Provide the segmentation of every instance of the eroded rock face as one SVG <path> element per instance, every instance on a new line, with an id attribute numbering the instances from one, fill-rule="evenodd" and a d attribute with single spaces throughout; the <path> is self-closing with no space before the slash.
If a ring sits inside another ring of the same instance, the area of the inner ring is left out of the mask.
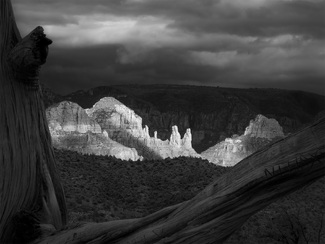
<path id="1" fill-rule="evenodd" d="M 48 120 L 50 131 L 59 131 L 70 132 L 85 133 L 88 131 L 97 134 L 103 133 L 102 132 L 99 124 L 88 116 L 84 110 L 78 105 L 69 101 L 65 101 L 50 107 L 46 110 L 46 116 Z"/>
<path id="2" fill-rule="evenodd" d="M 192 147 L 191 141 L 192 139 L 191 131 L 188 129 L 182 139 L 177 126 L 172 126 L 172 133 L 169 140 L 162 141 L 158 137 L 158 133 L 154 131 L 154 137 L 150 136 L 148 125 L 143 128 L 142 123 L 142 118 L 135 113 L 135 112 L 124 105 L 114 98 L 110 97 L 101 98 L 91 109 L 86 109 L 87 114 L 95 120 L 100 125 L 102 129 L 106 130 L 110 138 L 128 147 L 136 148 L 139 154 L 144 157 L 150 159 L 157 159 L 170 157 L 171 158 L 181 156 L 201 157 L 199 156 Z"/>
<path id="3" fill-rule="evenodd" d="M 114 98 L 110 97 L 106 97 L 101 99 L 91 108 L 85 110 L 87 114 L 97 122 L 99 123 L 101 127 L 107 131 L 109 136 L 113 139 L 123 137 L 127 137 L 128 134 L 132 135 L 136 137 L 149 137 L 148 130 L 142 128 L 142 118 L 135 113 L 135 112 L 124 105 Z"/>
<path id="4" fill-rule="evenodd" d="M 275 119 L 269 119 L 262 115 L 257 115 L 256 120 L 251 120 L 249 126 L 245 128 L 245 132 L 242 136 L 235 135 L 231 138 L 227 138 L 223 141 L 201 153 L 201 156 L 209 161 L 218 165 L 225 166 L 232 166 L 236 164 L 245 158 L 258 150 L 275 139 L 278 139 L 284 137 L 282 128 L 279 124 Z"/>
<path id="5" fill-rule="evenodd" d="M 192 129 L 192 143 L 193 147 L 197 152 L 201 152 L 205 150 L 228 137 L 230 137 L 234 134 L 243 134 L 251 119 L 256 117 L 257 114 L 262 114 L 269 118 L 275 118 L 283 128 L 284 133 L 291 133 L 302 127 L 305 124 L 310 123 L 318 112 L 325 109 L 324 96 L 303 92 L 273 89 L 239 89 L 216 87 L 210 87 L 166 85 L 130 85 L 124 85 L 110 86 L 93 88 L 88 91 L 78 91 L 67 95 L 64 99 L 73 101 L 85 108 L 90 108 L 100 99 L 104 97 L 114 97 L 128 107 L 135 111 L 135 113 L 142 117 L 142 123 L 148 125 L 151 131 L 157 131 L 160 139 L 165 140 L 170 139 L 170 130 L 171 125 L 177 125 L 180 133 L 182 137 L 188 127 Z"/>
<path id="6" fill-rule="evenodd" d="M 260 114 L 256 116 L 255 120 L 251 120 L 249 125 L 245 130 L 244 135 L 257 138 L 264 138 L 270 140 L 277 137 L 284 137 L 283 129 L 275 119 L 269 119 L 264 116 Z"/>
<path id="7" fill-rule="evenodd" d="M 84 109 L 72 102 L 65 101 L 50 107 L 46 110 L 46 115 L 54 147 L 77 151 L 84 154 L 107 155 L 113 156 L 125 160 L 131 160 L 135 161 L 141 158 L 135 149 L 126 147 L 110 139 L 107 132 L 101 129 L 100 125 L 95 120 L 88 116 Z"/>

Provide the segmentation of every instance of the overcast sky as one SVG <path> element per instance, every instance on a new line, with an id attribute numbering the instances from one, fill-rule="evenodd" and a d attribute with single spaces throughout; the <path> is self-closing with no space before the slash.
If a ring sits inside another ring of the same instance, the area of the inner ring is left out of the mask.
<path id="1" fill-rule="evenodd" d="M 41 80 L 55 91 L 64 94 L 75 90 L 84 89 L 101 85 L 122 84 L 144 84 L 165 83 L 236 87 L 267 87 L 302 90 L 324 94 L 325 84 L 325 0 L 320 0 L 12 0 L 17 23 L 23 36 L 39 25 L 43 26 L 48 37 L 54 41 L 50 48 L 48 60 L 41 72 Z"/>

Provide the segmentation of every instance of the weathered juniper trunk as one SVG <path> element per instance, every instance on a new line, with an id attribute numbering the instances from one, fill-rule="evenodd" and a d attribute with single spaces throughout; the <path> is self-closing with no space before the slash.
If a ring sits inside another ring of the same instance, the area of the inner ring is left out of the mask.
<path id="1" fill-rule="evenodd" d="M 247 220 L 253 214 L 279 198 L 325 175 L 325 118 L 291 136 L 267 146 L 237 164 L 232 171 L 213 182 L 204 190 L 191 200 L 161 210 L 144 218 L 136 219 L 87 224 L 76 229 L 58 231 L 66 224 L 66 209 L 63 191 L 55 167 L 55 161 L 38 83 L 38 73 L 41 65 L 45 62 L 47 54 L 47 46 L 52 42 L 43 35 L 43 30 L 40 26 L 22 40 L 20 36 L 14 18 L 10 0 L 0 0 L 0 7 L 0 205 L 0 243 L 25 242 L 34 239 L 33 243 L 128 243 L 132 244 L 139 243 L 221 243 Z M 57 230 L 50 234 L 44 231 L 45 223 L 53 226 Z"/>
<path id="2" fill-rule="evenodd" d="M 33 224 L 39 222 L 53 224 L 58 230 L 66 223 L 66 210 L 64 194 L 56 170 L 51 140 L 47 125 L 38 82 L 38 73 L 41 65 L 45 63 L 48 46 L 51 42 L 43 33 L 43 29 L 39 26 L 22 40 L 16 25 L 10 0 L 0 0 L 0 7 L 0 139 L 0 243 L 13 242 L 20 242 L 19 238 L 26 238 L 29 234 L 31 238 L 37 234 Z"/>

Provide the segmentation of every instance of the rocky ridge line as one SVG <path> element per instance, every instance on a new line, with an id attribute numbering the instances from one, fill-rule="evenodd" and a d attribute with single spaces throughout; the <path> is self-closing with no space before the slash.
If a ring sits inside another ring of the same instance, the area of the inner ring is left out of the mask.
<path id="1" fill-rule="evenodd" d="M 154 136 L 150 138 L 148 126 L 142 127 L 142 118 L 133 111 L 114 98 L 110 97 L 105 97 L 99 101 L 90 109 L 83 109 L 78 104 L 66 101 L 54 105 L 45 110 L 54 147 L 77 151 L 84 154 L 109 155 L 125 160 L 129 160 L 136 161 L 144 157 L 150 159 L 172 158 L 181 156 L 200 157 L 192 147 L 192 139 L 191 130 L 188 128 L 182 139 L 177 126 L 173 126 L 170 140 L 161 141 L 158 137 L 157 132 L 154 132 Z"/>
<path id="2" fill-rule="evenodd" d="M 270 119 L 260 114 L 253 120 L 251 120 L 249 126 L 245 130 L 244 134 L 240 136 L 236 135 L 233 135 L 232 138 L 228 138 L 203 152 L 201 154 L 202 157 L 212 163 L 223 166 L 232 166 L 234 165 L 272 141 L 284 137 L 283 129 L 275 119 Z"/>

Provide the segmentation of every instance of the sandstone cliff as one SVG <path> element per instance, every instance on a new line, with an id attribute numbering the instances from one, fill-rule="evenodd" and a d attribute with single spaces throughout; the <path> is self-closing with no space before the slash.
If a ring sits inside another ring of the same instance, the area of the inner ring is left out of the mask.
<path id="1" fill-rule="evenodd" d="M 54 132 L 70 132 L 85 133 L 88 131 L 93 133 L 98 134 L 102 133 L 102 131 L 99 124 L 87 115 L 83 108 L 76 104 L 68 101 L 65 101 L 53 106 L 52 106 L 46 110 L 46 114 L 50 130 Z"/>
<path id="2" fill-rule="evenodd" d="M 62 148 L 76 151 L 87 154 L 106 155 L 110 155 L 125 160 L 129 159 L 135 161 L 144 157 L 149 159 L 172 158 L 181 156 L 200 157 L 192 147 L 192 139 L 191 130 L 187 129 L 182 139 L 177 126 L 172 126 L 172 132 L 169 140 L 159 140 L 157 131 L 152 138 L 149 134 L 149 130 L 148 126 L 142 127 L 142 118 L 133 111 L 114 98 L 106 97 L 100 100 L 90 109 L 85 110 L 75 103 L 65 101 L 50 107 L 46 110 L 46 114 L 53 143 L 56 148 Z"/>
<path id="3" fill-rule="evenodd" d="M 86 110 L 87 114 L 92 118 L 100 125 L 102 129 L 106 130 L 110 138 L 128 147 L 132 147 L 136 149 L 140 155 L 147 159 L 172 158 L 181 156 L 200 157 L 192 147 L 192 137 L 190 129 L 187 129 L 182 139 L 177 126 L 172 126 L 172 133 L 169 140 L 160 140 L 156 131 L 151 138 L 148 125 L 143 128 L 142 122 L 142 118 L 133 111 L 117 100 L 112 97 L 106 97 L 101 99 L 91 108 Z"/>
<path id="4" fill-rule="evenodd" d="M 264 116 L 260 114 L 256 116 L 255 120 L 251 120 L 249 125 L 245 130 L 244 135 L 247 136 L 258 138 L 265 138 L 268 140 L 272 140 L 273 138 L 280 137 L 284 137 L 283 129 L 275 119 L 269 119 Z"/>
<path id="5" fill-rule="evenodd" d="M 262 115 L 257 115 L 255 119 L 250 121 L 249 127 L 246 127 L 244 134 L 240 136 L 235 135 L 231 138 L 227 138 L 223 141 L 201 153 L 202 157 L 215 164 L 223 166 L 232 166 L 236 164 L 246 157 L 253 153 L 268 143 L 275 139 L 284 137 L 283 129 L 275 119 L 269 119 Z"/>
<path id="6" fill-rule="evenodd" d="M 277 120 L 283 129 L 284 133 L 290 133 L 295 131 L 303 125 L 311 122 L 318 112 L 325 109 L 324 96 L 298 91 L 293 91 L 274 89 L 240 89 L 216 87 L 173 85 L 122 85 L 120 86 L 110 86 L 93 88 L 87 91 L 80 91 L 69 94 L 64 99 L 78 103 L 82 108 L 89 108 L 102 98 L 107 96 L 115 98 L 131 109 L 142 118 L 142 123 L 148 125 L 151 131 L 157 131 L 160 139 L 165 140 L 169 139 L 171 126 L 177 125 L 181 135 L 184 134 L 187 128 L 191 128 L 192 138 L 192 146 L 199 153 L 234 134 L 242 135 L 250 120 L 260 113 L 269 118 L 273 118 Z"/>
<path id="7" fill-rule="evenodd" d="M 107 155 L 113 156 L 125 160 L 131 160 L 135 161 L 141 158 L 135 149 L 126 147 L 110 139 L 106 131 L 101 129 L 100 125 L 94 120 L 88 116 L 84 109 L 74 103 L 65 101 L 50 107 L 46 110 L 46 115 L 54 147 L 77 151 L 84 154 Z"/>

